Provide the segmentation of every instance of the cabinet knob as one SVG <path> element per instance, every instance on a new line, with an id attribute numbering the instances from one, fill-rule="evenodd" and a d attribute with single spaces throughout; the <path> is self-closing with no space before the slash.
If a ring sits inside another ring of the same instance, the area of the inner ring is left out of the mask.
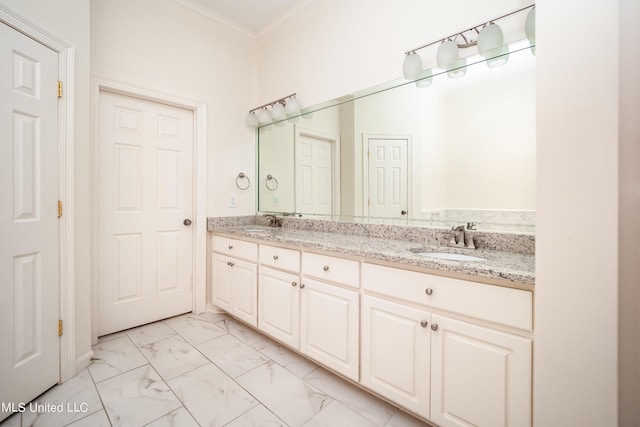
<path id="1" fill-rule="evenodd" d="M 228 248 L 230 250 L 234 249 L 233 248 L 233 245 L 229 245 Z"/>
<path id="2" fill-rule="evenodd" d="M 420 325 L 424 328 L 426 328 L 428 326 L 428 322 L 425 320 L 424 320 L 420 322 Z"/>
<path id="3" fill-rule="evenodd" d="M 425 291 L 426 294 L 430 296 L 431 294 L 432 296 L 433 290 L 431 288 L 427 288 Z"/>
<path id="4" fill-rule="evenodd" d="M 297 282 L 293 282 L 291 283 L 293 287 L 297 286 Z"/>
<path id="5" fill-rule="evenodd" d="M 432 323 L 431 328 L 433 331 L 437 331 L 438 330 L 438 326 L 437 324 L 433 324 Z"/>
<path id="6" fill-rule="evenodd" d="M 277 255 L 273 255 L 273 260 L 278 260 L 278 256 Z"/>
<path id="7" fill-rule="evenodd" d="M 323 269 L 325 272 L 329 270 L 329 266 L 325 265 L 323 268 Z"/>
<path id="8" fill-rule="evenodd" d="M 301 290 L 302 289 L 306 287 L 305 286 L 302 282 L 300 285 Z"/>
<path id="9" fill-rule="evenodd" d="M 228 264 L 231 268 L 232 267 L 235 265 L 233 262 L 228 262 Z"/>

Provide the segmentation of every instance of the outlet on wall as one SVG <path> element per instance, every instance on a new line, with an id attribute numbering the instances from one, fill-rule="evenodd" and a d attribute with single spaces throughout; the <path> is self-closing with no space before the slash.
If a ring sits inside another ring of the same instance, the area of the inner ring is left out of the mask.
<path id="1" fill-rule="evenodd" d="M 273 198 L 273 204 L 274 206 L 278 206 L 280 205 L 279 201 L 279 197 L 278 195 L 274 195 Z"/>
<path id="2" fill-rule="evenodd" d="M 229 207 L 232 208 L 236 208 L 237 206 L 237 202 L 236 195 L 230 195 L 229 198 Z"/>

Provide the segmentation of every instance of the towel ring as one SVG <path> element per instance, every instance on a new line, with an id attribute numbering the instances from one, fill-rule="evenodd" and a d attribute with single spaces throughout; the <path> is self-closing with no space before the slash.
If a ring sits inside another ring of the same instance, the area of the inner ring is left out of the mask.
<path id="1" fill-rule="evenodd" d="M 278 187 L 278 183 L 277 179 L 270 174 L 266 177 L 265 181 L 265 185 L 267 189 L 271 191 L 275 191 Z M 270 181 L 274 181 L 275 183 L 270 186 Z"/>
<path id="2" fill-rule="evenodd" d="M 236 186 L 241 190 L 247 190 L 250 186 L 250 179 L 242 172 L 240 172 L 238 176 L 236 178 Z M 242 186 L 241 183 L 242 179 L 247 181 L 246 186 Z"/>

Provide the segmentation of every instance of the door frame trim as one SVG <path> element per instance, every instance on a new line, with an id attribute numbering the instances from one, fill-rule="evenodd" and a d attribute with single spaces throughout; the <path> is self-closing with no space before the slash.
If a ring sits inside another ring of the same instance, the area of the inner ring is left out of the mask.
<path id="1" fill-rule="evenodd" d="M 75 270 L 74 241 L 75 237 L 74 218 L 74 184 L 75 106 L 74 102 L 75 90 L 75 50 L 44 28 L 0 2 L 0 21 L 10 27 L 52 50 L 58 54 L 58 79 L 64 83 L 64 96 L 58 99 L 58 185 L 58 197 L 65 205 L 65 214 L 59 219 L 59 318 L 65 323 L 65 333 L 60 337 L 59 346 L 60 358 L 59 379 L 61 383 L 75 376 L 77 370 L 75 324 Z"/>
<path id="2" fill-rule="evenodd" d="M 412 170 L 413 149 L 412 136 L 408 134 L 375 134 L 363 133 L 362 136 L 362 192 L 363 196 L 362 201 L 363 211 L 363 216 L 368 217 L 369 213 L 368 199 L 369 195 L 369 157 L 368 152 L 370 139 L 393 140 L 407 140 L 407 209 L 410 214 L 413 210 L 413 187 L 411 178 Z M 409 219 L 409 213 L 407 218 L 397 220 L 405 220 Z"/>
<path id="3" fill-rule="evenodd" d="M 91 152 L 91 289 L 92 344 L 96 344 L 98 336 L 98 279 L 97 275 L 98 267 L 98 178 L 99 102 L 101 92 L 109 92 L 181 108 L 192 111 L 194 118 L 193 178 L 194 191 L 193 196 L 193 255 L 192 267 L 193 287 L 193 298 L 192 306 L 194 312 L 199 313 L 206 311 L 206 257 L 207 227 L 206 204 L 207 164 L 207 104 L 203 101 L 194 100 L 182 97 L 107 79 L 99 76 L 93 75 L 91 81 L 91 93 L 92 97 L 91 106 Z"/>

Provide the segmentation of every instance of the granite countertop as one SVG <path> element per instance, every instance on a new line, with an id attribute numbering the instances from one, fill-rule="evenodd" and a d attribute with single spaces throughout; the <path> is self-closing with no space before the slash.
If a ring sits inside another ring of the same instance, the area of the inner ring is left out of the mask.
<path id="1" fill-rule="evenodd" d="M 418 267 L 438 273 L 453 273 L 456 277 L 469 274 L 469 280 L 481 278 L 494 279 L 487 282 L 522 289 L 533 290 L 535 278 L 534 271 L 534 255 L 479 249 L 466 249 L 443 246 L 431 246 L 412 241 L 387 239 L 322 231 L 317 231 L 249 225 L 216 228 L 213 232 L 231 237 L 247 239 L 262 243 L 269 243 L 281 246 L 291 246 L 299 248 L 331 252 L 373 261 L 381 261 Z M 417 254 L 416 252 L 442 252 L 463 254 L 487 259 L 485 261 L 456 261 L 432 258 Z"/>

